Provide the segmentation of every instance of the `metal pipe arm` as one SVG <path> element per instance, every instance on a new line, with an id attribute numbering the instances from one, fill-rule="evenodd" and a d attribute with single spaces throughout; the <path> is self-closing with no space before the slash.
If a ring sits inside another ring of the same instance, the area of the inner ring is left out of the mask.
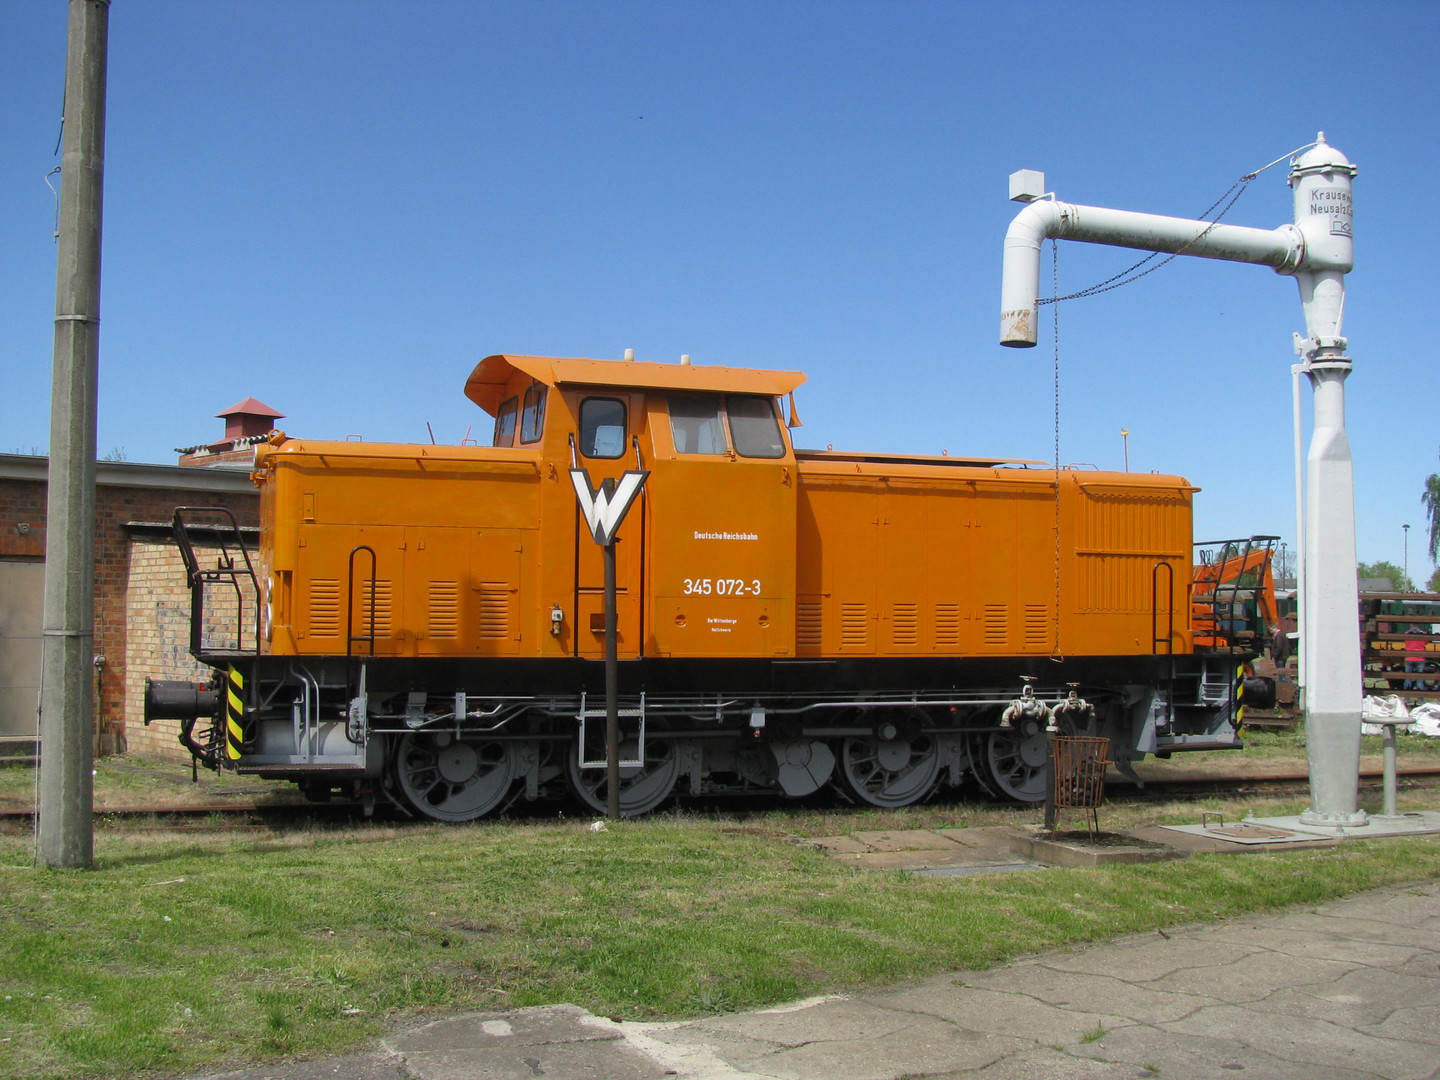
<path id="1" fill-rule="evenodd" d="M 1269 230 L 1042 200 L 1029 203 L 1014 219 L 1005 237 L 1002 283 L 1001 345 L 1012 347 L 1033 347 L 1036 343 L 1041 244 L 1045 238 L 1061 238 L 1099 244 L 1271 266 L 1281 274 L 1292 274 L 1307 266 L 1305 241 L 1299 229 L 1292 224 Z"/>

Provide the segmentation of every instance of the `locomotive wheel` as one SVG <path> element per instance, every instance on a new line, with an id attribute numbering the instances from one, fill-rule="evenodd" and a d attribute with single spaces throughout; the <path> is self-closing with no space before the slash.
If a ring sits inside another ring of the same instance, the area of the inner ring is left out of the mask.
<path id="1" fill-rule="evenodd" d="M 1047 737 L 1042 725 L 1034 724 L 1021 731 L 997 731 L 979 737 L 974 773 L 978 781 L 995 796 L 1025 803 L 1043 802 L 1045 796 L 1045 781 L 1044 770 L 1047 748 Z"/>
<path id="2" fill-rule="evenodd" d="M 407 734 L 400 740 L 395 760 L 396 778 L 409 803 L 421 814 L 442 821 L 465 821 L 480 817 L 499 806 L 511 789 L 516 775 L 512 745 L 482 738 L 461 739 L 448 732 Z"/>
<path id="3" fill-rule="evenodd" d="M 646 740 L 643 766 L 620 767 L 619 809 L 623 817 L 638 816 L 650 812 L 671 795 L 679 774 L 679 762 L 673 743 L 665 739 L 658 738 Z M 609 808 L 606 768 L 579 769 L 577 747 L 572 744 L 567 755 L 567 775 L 571 789 L 586 806 L 598 813 L 605 814 Z M 619 758 L 633 760 L 636 753 L 636 740 L 630 739 L 620 742 Z"/>
<path id="4" fill-rule="evenodd" d="M 841 743 L 837 776 L 841 793 L 856 801 L 880 808 L 903 807 L 920 801 L 934 789 L 940 773 L 940 756 L 938 741 L 928 732 L 917 732 L 914 738 L 847 737 Z"/>
<path id="5" fill-rule="evenodd" d="M 991 795 L 1024 803 L 1042 802 L 1046 798 L 1044 769 L 1049 737 L 1042 722 L 1025 719 L 1017 728 L 978 736 L 972 750 L 972 774 Z M 1095 736 L 1099 729 L 1098 720 L 1093 714 L 1078 726 L 1073 715 L 1063 713 L 1055 718 L 1061 735 L 1068 736 Z"/>

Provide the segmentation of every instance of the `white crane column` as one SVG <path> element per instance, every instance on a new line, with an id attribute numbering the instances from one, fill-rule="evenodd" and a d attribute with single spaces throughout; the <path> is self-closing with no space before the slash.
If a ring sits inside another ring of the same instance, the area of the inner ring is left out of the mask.
<path id="1" fill-rule="evenodd" d="M 1306 261 L 1296 276 L 1305 317 L 1307 337 L 1297 336 L 1296 346 L 1313 389 L 1313 424 L 1306 471 L 1305 599 L 1301 643 L 1302 682 L 1312 805 L 1299 819 L 1305 825 L 1339 828 L 1366 825 L 1367 815 L 1357 807 L 1362 693 L 1352 455 L 1345 428 L 1344 383 L 1352 368 L 1342 327 L 1345 299 L 1344 274 L 1353 264 L 1351 181 L 1356 171 L 1345 156 L 1324 143 L 1323 133 L 1315 146 L 1295 159 L 1288 179 L 1294 191 L 1294 220 L 1305 241 Z"/>
<path id="2" fill-rule="evenodd" d="M 1308 337 L 1294 336 L 1313 390 L 1314 420 L 1307 468 L 1301 654 L 1312 806 L 1301 818 L 1304 824 L 1335 828 L 1366 824 L 1366 815 L 1357 809 L 1361 692 L 1352 459 L 1346 435 L 1343 384 L 1352 367 L 1341 332 L 1344 307 L 1344 275 L 1353 267 L 1351 181 L 1356 171 L 1343 154 L 1326 144 L 1322 132 L 1313 146 L 1293 159 L 1289 182 L 1294 190 L 1295 222 L 1270 231 L 1062 203 L 1040 198 L 1044 174 L 1023 174 L 1038 178 L 1039 189 L 1012 197 L 1030 201 L 1007 230 L 1002 284 L 1001 345 L 1032 348 L 1036 340 L 1041 241 L 1049 237 L 1264 265 L 1297 277 Z"/>

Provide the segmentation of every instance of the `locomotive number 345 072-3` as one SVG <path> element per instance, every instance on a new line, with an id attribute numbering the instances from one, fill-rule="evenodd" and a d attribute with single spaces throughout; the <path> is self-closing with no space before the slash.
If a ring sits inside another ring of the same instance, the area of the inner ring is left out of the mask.
<path id="1" fill-rule="evenodd" d="M 741 579 L 686 578 L 683 582 L 683 595 L 755 596 L 761 595 L 761 582 L 757 579 L 748 581 Z"/>

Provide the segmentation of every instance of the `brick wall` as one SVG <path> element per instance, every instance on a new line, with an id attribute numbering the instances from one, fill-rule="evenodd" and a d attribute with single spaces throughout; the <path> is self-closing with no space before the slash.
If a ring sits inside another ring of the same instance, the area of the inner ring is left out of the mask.
<path id="1" fill-rule="evenodd" d="M 31 483 L 0 480 L 0 557 L 13 556 L 43 557 L 45 553 L 46 487 L 44 483 Z"/>
<path id="2" fill-rule="evenodd" d="M 180 721 L 157 720 L 148 727 L 143 725 L 143 697 L 146 678 L 207 682 L 211 671 L 191 658 L 188 648 L 190 629 L 190 594 L 179 549 L 173 540 L 135 537 L 130 544 L 127 598 L 126 672 L 124 706 L 126 740 L 130 751 L 152 756 L 189 761 L 189 753 L 178 741 Z"/>
<path id="3" fill-rule="evenodd" d="M 94 626 L 96 655 L 106 657 L 97 680 L 95 714 L 98 752 L 124 752 L 130 739 L 139 739 L 141 748 L 167 742 L 178 750 L 173 731 L 152 740 L 143 729 L 143 689 L 145 677 L 190 678 L 195 667 L 171 662 L 177 649 L 188 662 L 189 594 L 177 548 L 171 542 L 133 537 L 127 525 L 134 522 L 169 523 L 176 505 L 212 505 L 229 507 L 242 527 L 258 523 L 258 493 L 241 474 L 219 475 L 201 469 L 104 463 L 97 468 Z M 0 557 L 45 555 L 46 488 L 44 459 L 0 456 Z M 132 625 L 152 651 L 133 652 L 128 635 Z M 147 667 L 153 657 L 168 671 L 185 671 L 171 676 Z M 155 634 L 168 635 L 163 646 L 152 639 Z M 184 618 L 171 618 L 175 604 Z"/>

